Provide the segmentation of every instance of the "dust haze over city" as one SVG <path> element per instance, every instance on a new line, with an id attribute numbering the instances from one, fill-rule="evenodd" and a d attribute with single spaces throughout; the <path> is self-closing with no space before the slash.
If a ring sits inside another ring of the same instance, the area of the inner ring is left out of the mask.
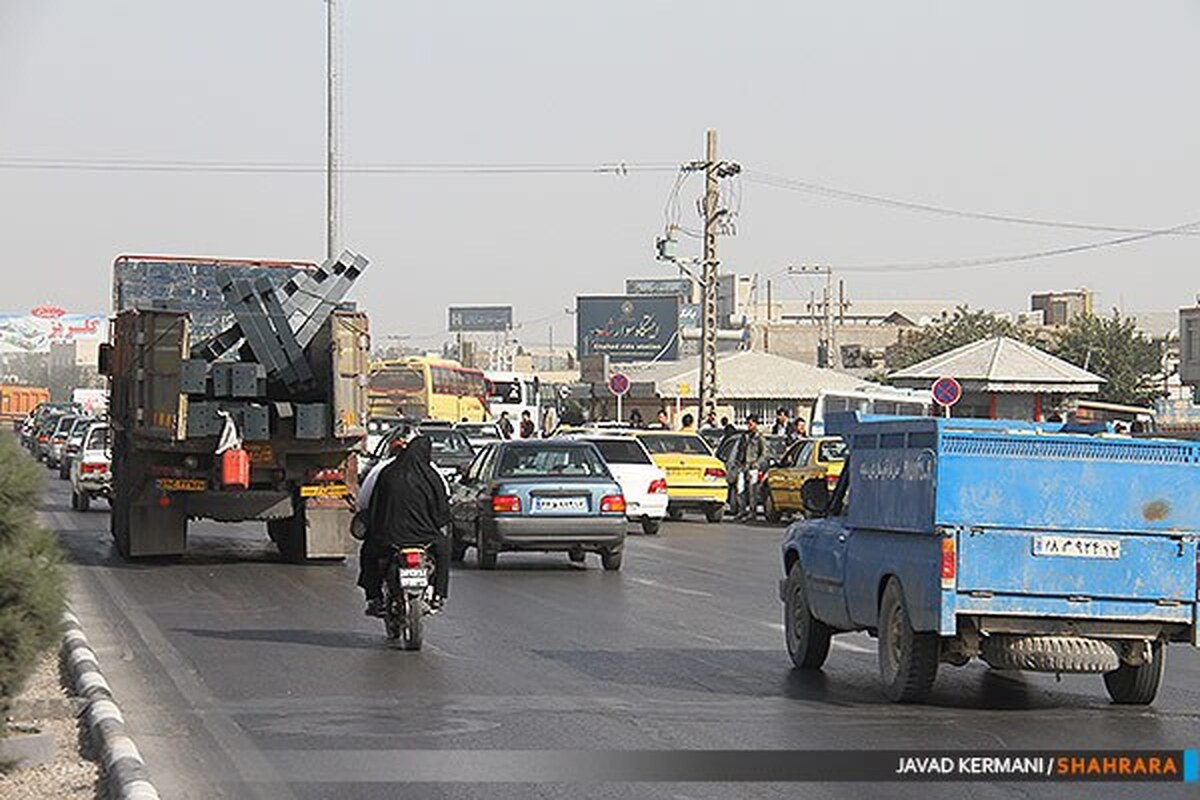
<path id="1" fill-rule="evenodd" d="M 1171 310 L 1193 298 L 1197 235 L 1173 234 L 1056 257 L 952 269 L 851 271 L 876 265 L 924 265 L 1052 250 L 1120 238 L 1127 234 L 968 219 L 845 199 L 795 182 L 964 211 L 1142 229 L 1165 229 L 1198 220 L 1200 110 L 1186 99 L 1190 76 L 1200 73 L 1200 8 L 1188 2 L 894 3 L 535 2 L 427 4 L 350 0 L 342 4 L 341 242 L 369 255 L 374 265 L 357 292 L 377 334 L 407 334 L 418 346 L 437 347 L 445 337 L 447 303 L 512 303 L 521 340 L 571 339 L 575 294 L 621 292 L 625 276 L 672 276 L 674 268 L 653 259 L 677 165 L 703 157 L 704 129 L 717 128 L 721 157 L 742 164 L 737 235 L 721 237 L 722 270 L 765 277 L 802 262 L 832 264 L 853 299 L 938 299 L 1009 311 L 1026 309 L 1030 291 L 1086 286 L 1097 292 L 1097 309 Z M 102 3 L 2 0 L 0 8 L 0 207 L 8 264 L 34 277 L 6 285 L 4 307 L 16 311 L 42 302 L 106 312 L 111 263 L 118 253 L 175 253 L 320 259 L 324 253 L 325 11 L 320 2 Z M 699 228 L 694 202 L 703 182 L 694 175 L 681 191 L 681 225 Z M 777 276 L 778 297 L 807 298 L 812 282 Z M 407 164 L 407 168 L 366 174 L 354 167 Z M 683 255 L 699 255 L 699 240 L 682 238 Z M 625 171 L 588 172 L 624 162 Z"/>

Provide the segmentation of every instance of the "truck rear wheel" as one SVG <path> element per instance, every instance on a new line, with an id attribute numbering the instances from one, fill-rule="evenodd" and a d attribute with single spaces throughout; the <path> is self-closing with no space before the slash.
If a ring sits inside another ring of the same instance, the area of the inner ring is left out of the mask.
<path id="1" fill-rule="evenodd" d="M 827 658 L 831 642 L 831 631 L 825 624 L 813 617 L 808 603 L 803 570 L 798 560 L 789 569 L 785 585 L 784 629 L 788 652 L 797 670 L 819 670 Z"/>
<path id="2" fill-rule="evenodd" d="M 1147 705 L 1154 701 L 1165 670 L 1165 647 L 1161 641 L 1155 641 L 1151 647 L 1150 659 L 1142 664 L 1135 666 L 1122 663 L 1116 670 L 1104 674 L 1104 682 L 1113 702 L 1118 704 Z"/>
<path id="3" fill-rule="evenodd" d="M 937 633 L 919 633 L 913 630 L 902 588 L 898 580 L 890 578 L 886 586 L 881 600 L 878 631 L 878 647 L 881 678 L 886 695 L 894 702 L 911 703 L 923 701 L 930 692 L 935 680 L 938 666 L 940 641 Z"/>

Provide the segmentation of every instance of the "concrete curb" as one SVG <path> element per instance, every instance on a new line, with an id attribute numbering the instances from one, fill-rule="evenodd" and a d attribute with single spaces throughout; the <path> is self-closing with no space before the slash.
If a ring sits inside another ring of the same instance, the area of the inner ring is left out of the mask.
<path id="1" fill-rule="evenodd" d="M 113 697 L 111 689 L 101 673 L 96 655 L 88 643 L 77 617 L 70 611 L 63 615 L 64 635 L 62 649 L 67 673 L 77 694 L 84 702 L 83 715 L 92 741 L 101 755 L 109 796 L 114 800 L 160 800 L 159 794 L 149 779 L 149 773 L 136 746 L 126 733 L 123 717 Z"/>

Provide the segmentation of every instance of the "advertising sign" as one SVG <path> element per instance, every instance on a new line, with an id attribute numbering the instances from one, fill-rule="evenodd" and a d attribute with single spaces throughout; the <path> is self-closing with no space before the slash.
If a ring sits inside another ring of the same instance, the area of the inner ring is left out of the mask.
<path id="1" fill-rule="evenodd" d="M 680 278 L 628 278 L 625 282 L 625 289 L 627 295 L 658 295 L 675 296 L 690 300 L 693 292 L 693 284 L 690 278 L 684 277 Z"/>
<path id="2" fill-rule="evenodd" d="M 448 328 L 452 332 L 500 332 L 510 330 L 513 326 L 513 317 L 512 306 L 449 306 Z"/>
<path id="3" fill-rule="evenodd" d="M 107 337 L 107 316 L 102 313 L 70 313 L 61 307 L 50 305 L 44 305 L 22 313 L 0 313 L 0 353 L 49 353 L 51 343 L 65 343 L 77 340 L 104 341 Z"/>
<path id="4" fill-rule="evenodd" d="M 608 355 L 613 362 L 644 361 L 658 359 L 674 360 L 678 358 L 679 344 L 679 318 L 680 298 L 673 296 L 620 295 L 616 296 L 581 296 L 577 298 L 577 348 L 580 357 L 601 354 Z"/>

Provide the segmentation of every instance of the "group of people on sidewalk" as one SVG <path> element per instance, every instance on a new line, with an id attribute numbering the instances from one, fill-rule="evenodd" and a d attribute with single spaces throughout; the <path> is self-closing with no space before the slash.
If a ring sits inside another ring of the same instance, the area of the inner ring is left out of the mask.
<path id="1" fill-rule="evenodd" d="M 734 448 L 729 479 L 729 506 L 736 519 L 755 519 L 761 499 L 759 495 L 760 475 L 767 467 L 767 454 L 765 437 L 757 415 L 747 415 L 745 429 L 739 432 L 726 420 L 726 436 L 739 436 L 740 440 Z M 807 434 L 804 420 L 791 420 L 786 409 L 779 407 L 771 432 L 772 436 L 783 436 L 787 448 Z"/>

